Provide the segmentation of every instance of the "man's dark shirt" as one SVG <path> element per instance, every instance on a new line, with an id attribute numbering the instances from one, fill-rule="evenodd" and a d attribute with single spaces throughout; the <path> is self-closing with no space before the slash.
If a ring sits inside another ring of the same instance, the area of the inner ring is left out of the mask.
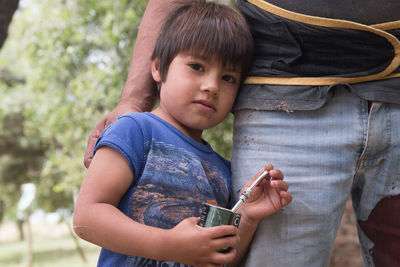
<path id="1" fill-rule="evenodd" d="M 350 41 L 346 38 L 337 37 L 332 42 L 324 36 L 326 29 L 317 26 L 311 30 L 309 35 L 303 35 L 303 30 L 307 31 L 309 27 L 305 24 L 297 23 L 291 23 L 289 19 L 268 15 L 269 13 L 244 0 L 238 0 L 238 8 L 246 17 L 255 38 L 256 54 L 249 76 L 276 77 L 322 77 L 329 76 L 348 77 L 373 74 L 385 69 L 392 59 L 394 52 L 392 45 L 385 39 L 369 32 L 360 31 L 354 35 L 350 32 L 354 42 Z M 348 83 L 314 86 L 305 84 L 299 85 L 246 84 L 242 87 L 233 110 L 247 109 L 270 110 L 313 110 L 322 106 L 326 101 L 329 92 L 337 86 L 344 86 L 364 100 L 400 104 L 400 78 L 387 79 L 348 84 Z M 267 2 L 287 10 L 307 15 L 335 19 L 346 20 L 367 25 L 379 24 L 394 21 L 400 21 L 400 0 L 300 0 L 267 0 Z M 340 58 L 325 53 L 325 48 L 336 43 L 338 48 L 333 48 L 333 55 L 347 53 L 349 60 L 354 56 L 359 58 L 359 62 L 353 61 L 338 62 Z M 318 49 L 315 57 L 299 64 L 307 54 L 314 53 Z M 394 29 L 389 32 L 399 39 L 400 29 Z M 363 61 L 373 66 L 365 68 Z M 319 66 L 312 62 L 326 62 Z M 371 37 L 375 38 L 376 43 L 372 43 Z M 308 47 L 304 46 L 308 40 Z"/>

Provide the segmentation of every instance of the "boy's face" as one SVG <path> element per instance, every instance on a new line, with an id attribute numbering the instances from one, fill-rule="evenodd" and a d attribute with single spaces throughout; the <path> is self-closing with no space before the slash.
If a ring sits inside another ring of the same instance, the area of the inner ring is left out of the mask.
<path id="1" fill-rule="evenodd" d="M 160 72 L 158 70 L 157 61 L 153 61 L 152 68 L 152 72 L 154 80 L 161 83 L 160 96 L 160 106 L 156 109 L 154 113 L 197 141 L 200 141 L 202 130 L 210 128 L 223 121 L 230 111 L 237 93 L 240 82 L 241 76 L 240 70 L 234 70 L 228 67 L 223 67 L 219 62 L 180 53 L 171 61 L 165 81 L 161 82 Z"/>

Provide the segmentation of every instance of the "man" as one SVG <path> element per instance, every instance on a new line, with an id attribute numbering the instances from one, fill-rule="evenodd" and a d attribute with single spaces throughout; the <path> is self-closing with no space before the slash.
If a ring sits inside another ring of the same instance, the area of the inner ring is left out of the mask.
<path id="1" fill-rule="evenodd" d="M 247 19 L 255 40 L 255 60 L 234 107 L 235 120 L 232 162 L 234 190 L 239 190 L 254 169 L 258 168 L 267 160 L 283 171 L 291 188 L 293 202 L 282 211 L 264 220 L 260 225 L 243 266 L 327 266 L 347 196 L 351 193 L 355 210 L 365 266 L 400 266 L 399 226 L 400 190 L 400 168 L 397 162 L 400 157 L 400 76 L 398 71 L 400 62 L 400 2 L 396 0 L 382 2 L 377 0 L 349 1 L 307 0 L 303 1 L 273 0 L 267 2 L 260 0 L 239 0 L 238 7 Z M 120 103 L 114 111 L 105 116 L 91 135 L 85 161 L 88 166 L 93 143 L 104 126 L 117 115 L 135 110 L 141 111 L 151 109 L 155 101 L 154 85 L 150 82 L 150 52 L 158 27 L 170 2 L 153 0 L 149 3 L 143 19 L 132 62 L 132 66 Z"/>

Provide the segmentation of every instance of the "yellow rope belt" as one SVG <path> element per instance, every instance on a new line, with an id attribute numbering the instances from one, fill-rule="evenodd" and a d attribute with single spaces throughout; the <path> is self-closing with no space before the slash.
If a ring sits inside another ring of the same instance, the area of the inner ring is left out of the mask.
<path id="1" fill-rule="evenodd" d="M 261 84 L 284 85 L 329 85 L 337 83 L 355 83 L 400 77 L 400 73 L 392 73 L 400 66 L 400 40 L 394 36 L 385 31 L 400 28 L 400 20 L 398 21 L 372 25 L 366 25 L 354 22 L 343 20 L 326 18 L 301 14 L 280 8 L 262 0 L 249 0 L 247 1 L 266 11 L 275 15 L 299 22 L 317 26 L 330 27 L 358 30 L 374 33 L 388 40 L 394 49 L 394 56 L 390 64 L 381 72 L 365 76 L 349 77 L 275 77 L 249 76 L 245 79 L 244 84 Z"/>

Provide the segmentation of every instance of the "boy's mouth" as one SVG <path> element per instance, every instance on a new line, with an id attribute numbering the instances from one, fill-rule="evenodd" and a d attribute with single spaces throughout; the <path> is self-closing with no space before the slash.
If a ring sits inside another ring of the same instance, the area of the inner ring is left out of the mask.
<path id="1" fill-rule="evenodd" d="M 201 100 L 196 100 L 192 103 L 194 103 L 201 109 L 207 112 L 215 112 L 216 110 L 215 106 L 214 105 L 211 101 L 204 99 L 199 99 Z"/>

